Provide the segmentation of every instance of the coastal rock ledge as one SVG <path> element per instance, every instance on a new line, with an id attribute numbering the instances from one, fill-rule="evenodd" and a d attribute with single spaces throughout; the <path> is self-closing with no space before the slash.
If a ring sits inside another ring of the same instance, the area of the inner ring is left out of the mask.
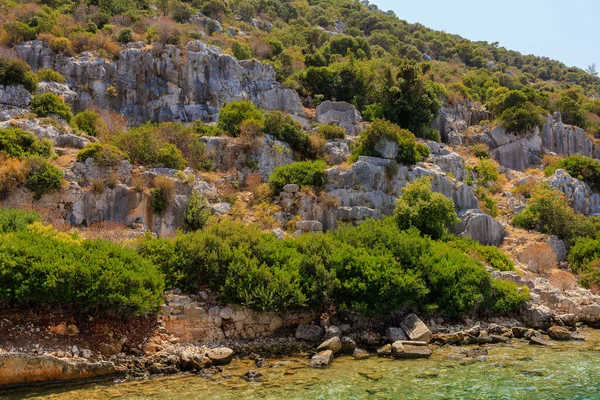
<path id="1" fill-rule="evenodd" d="M 0 354 L 0 387 L 21 385 L 25 384 L 49 382 L 76 380 L 119 374 L 119 371 L 112 362 L 91 362 L 83 360 L 63 359 L 48 355 L 35 356 L 21 353 L 8 353 L 4 354 Z"/>

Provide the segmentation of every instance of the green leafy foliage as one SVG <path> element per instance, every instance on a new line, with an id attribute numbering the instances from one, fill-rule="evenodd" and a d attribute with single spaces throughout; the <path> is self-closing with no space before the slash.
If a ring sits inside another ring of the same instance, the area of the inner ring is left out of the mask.
<path id="1" fill-rule="evenodd" d="M 519 293 L 515 284 L 501 285 L 503 290 L 496 290 L 495 282 L 478 260 L 470 257 L 463 251 L 421 236 L 415 228 L 405 231 L 398 230 L 392 218 L 378 221 L 368 221 L 356 227 L 346 225 L 322 235 L 302 235 L 295 239 L 277 240 L 272 234 L 261 232 L 256 226 L 246 226 L 229 221 L 224 221 L 193 233 L 181 235 L 171 240 L 149 239 L 141 243 L 140 253 L 154 262 L 165 272 L 169 286 L 194 289 L 205 285 L 219 292 L 224 299 L 262 310 L 285 310 L 334 306 L 373 315 L 389 312 L 405 305 L 454 316 L 465 315 L 488 303 L 501 313 L 519 308 L 528 297 Z"/>
<path id="2" fill-rule="evenodd" d="M 116 166 L 122 161 L 126 159 L 125 154 L 118 148 L 110 144 L 96 142 L 88 144 L 77 153 L 77 161 L 84 162 L 89 158 L 93 159 L 96 165 L 101 166 Z"/>
<path id="3" fill-rule="evenodd" d="M 189 197 L 186 205 L 186 209 L 184 217 L 184 223 L 186 228 L 191 231 L 194 231 L 203 229 L 212 213 L 207 199 L 197 191 L 194 191 L 191 197 Z"/>
<path id="4" fill-rule="evenodd" d="M 88 312 L 96 314 L 115 314 L 127 316 L 141 315 L 156 312 L 162 301 L 164 283 L 163 278 L 157 268 L 130 249 L 125 249 L 109 242 L 81 240 L 69 235 L 63 234 L 38 224 L 28 228 L 18 227 L 18 232 L 0 235 L 0 300 L 28 306 L 43 305 L 55 305 L 64 306 L 76 312 Z M 20 216 L 19 218 L 32 219 L 31 216 Z"/>
<path id="5" fill-rule="evenodd" d="M 22 85 L 31 92 L 35 91 L 37 87 L 37 77 L 31 70 L 30 66 L 23 60 L 15 58 L 8 58 L 0 57 L 0 84 L 5 86 L 12 85 Z"/>
<path id="6" fill-rule="evenodd" d="M 245 100 L 243 101 L 235 101 L 228 104 L 221 108 L 219 115 L 218 127 L 230 135 L 234 137 L 238 136 L 240 132 L 240 125 L 243 121 L 252 119 L 262 121 L 263 117 L 261 111 L 256 108 L 251 102 Z"/>
<path id="7" fill-rule="evenodd" d="M 425 150 L 421 147 L 418 148 L 414 135 L 410 132 L 386 120 L 376 119 L 371 125 L 361 132 L 358 144 L 353 153 L 353 159 L 356 159 L 359 155 L 380 157 L 381 153 L 377 149 L 380 144 L 384 141 L 389 141 L 396 144 L 398 148 L 398 153 L 396 159 L 397 162 L 405 164 L 414 164 L 429 155 L 428 150 L 426 155 L 420 153 Z"/>
<path id="8" fill-rule="evenodd" d="M 30 156 L 27 161 L 27 165 L 28 173 L 25 182 L 25 187 L 34 193 L 34 198 L 38 200 L 45 194 L 60 189 L 63 182 L 63 171 L 47 160 L 38 156 Z"/>
<path id="9" fill-rule="evenodd" d="M 346 137 L 346 130 L 338 125 L 332 124 L 323 124 L 318 127 L 316 134 L 328 140 L 343 139 Z"/>
<path id="10" fill-rule="evenodd" d="M 327 165 L 322 161 L 306 161 L 304 162 L 295 162 L 291 164 L 276 167 L 269 179 L 269 184 L 273 193 L 279 194 L 285 185 L 290 184 L 295 184 L 299 186 L 308 186 L 319 187 L 323 186 L 326 182 L 324 171 Z"/>
<path id="11" fill-rule="evenodd" d="M 444 237 L 444 241 L 450 246 L 461 250 L 472 257 L 476 258 L 498 271 L 510 271 L 514 270 L 514 263 L 505 253 L 495 246 L 482 244 L 469 238 L 465 238 L 448 235 Z"/>
<path id="12" fill-rule="evenodd" d="M 458 221 L 453 201 L 440 194 L 431 191 L 431 183 L 430 179 L 423 177 L 408 185 L 403 189 L 401 197 L 398 200 L 394 216 L 399 229 L 404 230 L 413 227 L 417 228 L 423 235 L 427 235 L 434 239 L 440 239 L 448 230 L 453 228 Z"/>
<path id="13" fill-rule="evenodd" d="M 60 73 L 52 69 L 48 68 L 42 68 L 37 71 L 36 76 L 38 81 L 55 82 L 64 84 L 66 81 L 66 77 Z"/>
<path id="14" fill-rule="evenodd" d="M 0 208 L 0 234 L 22 231 L 26 229 L 28 225 L 40 220 L 40 216 L 37 212 L 8 208 Z"/>
<path id="15" fill-rule="evenodd" d="M 314 156 L 311 144 L 310 137 L 302 131 L 301 126 L 288 115 L 279 111 L 272 111 L 266 113 L 264 117 L 263 132 L 272 136 L 279 140 L 289 144 L 291 148 L 301 156 L 305 158 L 311 158 Z"/>
<path id="16" fill-rule="evenodd" d="M 69 122 L 72 117 L 71 108 L 66 104 L 56 95 L 50 92 L 45 92 L 33 96 L 30 105 L 33 112 L 39 117 L 45 117 L 53 114 L 58 116 Z"/>
<path id="17" fill-rule="evenodd" d="M 47 158 L 55 157 L 55 153 L 51 141 L 48 139 L 38 139 L 38 137 L 32 133 L 18 128 L 11 128 L 0 129 L 0 154 L 3 154 L 15 157 L 20 157 L 32 155 L 35 155 Z"/>
<path id="18" fill-rule="evenodd" d="M 252 52 L 248 44 L 239 42 L 240 41 L 236 41 L 234 44 L 232 49 L 234 57 L 238 59 L 239 60 L 246 60 L 252 58 Z"/>
<path id="19" fill-rule="evenodd" d="M 76 114 L 73 119 L 73 123 L 77 128 L 86 133 L 92 136 L 97 136 L 100 130 L 103 128 L 104 124 L 98 113 L 92 110 L 85 110 Z"/>

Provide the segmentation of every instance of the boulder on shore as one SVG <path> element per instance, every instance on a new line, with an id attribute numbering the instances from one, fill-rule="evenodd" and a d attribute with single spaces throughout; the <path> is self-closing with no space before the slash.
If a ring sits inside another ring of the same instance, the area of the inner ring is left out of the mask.
<path id="1" fill-rule="evenodd" d="M 428 343 L 432 340 L 433 336 L 429 329 L 419 317 L 416 314 L 412 313 L 405 317 L 401 324 L 402 328 L 410 340 L 423 341 Z"/>
<path id="2" fill-rule="evenodd" d="M 233 350 L 225 347 L 221 347 L 219 348 L 211 349 L 207 351 L 206 355 L 211 361 L 213 365 L 225 365 L 230 363 L 233 357 Z"/>
<path id="3" fill-rule="evenodd" d="M 321 340 L 324 336 L 325 331 L 320 326 L 314 325 L 299 325 L 296 331 L 295 335 L 296 339 L 300 339 L 315 342 Z"/>
<path id="4" fill-rule="evenodd" d="M 318 353 L 313 356 L 311 360 L 310 365 L 312 368 L 324 368 L 328 366 L 332 363 L 334 358 L 333 353 L 331 350 L 326 350 Z"/>

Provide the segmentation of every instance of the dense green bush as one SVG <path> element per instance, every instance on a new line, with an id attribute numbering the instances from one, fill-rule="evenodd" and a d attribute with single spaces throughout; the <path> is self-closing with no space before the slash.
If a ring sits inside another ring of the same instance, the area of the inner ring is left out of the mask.
<path id="1" fill-rule="evenodd" d="M 263 133 L 271 135 L 277 139 L 286 143 L 296 152 L 301 156 L 305 158 L 311 158 L 314 156 L 311 145 L 310 137 L 302 131 L 301 126 L 288 115 L 279 111 L 272 111 L 265 114 L 264 118 Z"/>
<path id="2" fill-rule="evenodd" d="M 124 153 L 118 147 L 105 143 L 96 142 L 88 144 L 77 153 L 77 161 L 84 162 L 91 157 L 98 166 L 115 166 L 117 165 L 126 158 Z"/>
<path id="3" fill-rule="evenodd" d="M 4 129 L 0 129 L 0 154 L 4 154 L 15 157 L 20 157 L 32 155 L 36 155 L 47 158 L 55 157 L 55 153 L 53 149 L 52 142 L 48 139 L 38 139 L 37 136 L 30 132 L 17 128 L 8 128 Z"/>
<path id="4" fill-rule="evenodd" d="M 176 169 L 183 169 L 186 165 L 186 161 L 180 149 L 169 141 L 179 141 L 181 147 L 189 151 L 190 159 L 200 159 L 203 152 L 203 148 L 198 139 L 187 137 L 190 133 L 187 130 L 175 128 L 173 136 L 169 135 L 169 124 L 154 125 L 149 123 L 133 128 L 114 137 L 112 141 L 115 145 L 125 153 L 130 161 L 135 164 Z"/>
<path id="5" fill-rule="evenodd" d="M 402 195 L 398 200 L 394 215 L 399 229 L 404 230 L 414 226 L 424 235 L 428 235 L 434 239 L 440 239 L 446 232 L 454 227 L 458 221 L 453 201 L 439 193 L 431 192 L 431 181 L 428 177 L 423 177 L 410 184 L 403 188 Z"/>
<path id="6" fill-rule="evenodd" d="M 129 249 L 124 249 L 111 242 L 79 240 L 72 236 L 58 233 L 50 228 L 38 224 L 11 234 L 0 235 L 0 300 L 14 303 L 30 307 L 38 305 L 58 305 L 67 307 L 76 312 L 90 312 L 98 314 L 116 314 L 130 316 L 156 312 L 163 300 L 162 296 L 164 285 L 163 277 L 152 264 Z"/>
<path id="7" fill-rule="evenodd" d="M 194 191 L 192 195 L 188 199 L 186 206 L 186 209 L 184 217 L 184 223 L 187 230 L 194 231 L 203 229 L 212 213 L 207 199 L 198 192 Z"/>
<path id="8" fill-rule="evenodd" d="M 483 245 L 478 242 L 471 239 L 449 235 L 444 237 L 444 241 L 450 246 L 461 250 L 470 256 L 478 259 L 498 271 L 510 271 L 514 270 L 514 263 L 505 253 L 495 246 L 489 245 Z"/>
<path id="9" fill-rule="evenodd" d="M 470 257 L 463 251 L 421 236 L 415 228 L 405 231 L 398 230 L 392 218 L 377 221 L 371 220 L 356 227 L 346 225 L 322 235 L 302 235 L 295 239 L 277 240 L 272 234 L 262 232 L 255 226 L 246 226 L 229 221 L 209 226 L 202 231 L 181 235 L 172 240 L 149 239 L 141 243 L 140 253 L 161 267 L 165 273 L 169 285 L 193 290 L 205 285 L 219 292 L 224 299 L 262 310 L 277 310 L 328 307 L 332 306 L 361 312 L 367 315 L 386 313 L 403 306 L 411 306 L 427 311 L 435 311 L 454 316 L 465 315 L 488 304 L 501 312 L 506 312 L 519 308 L 528 297 L 518 294 L 516 284 L 502 284 L 504 290 L 495 290 L 495 282 L 479 261 Z"/>
<path id="10" fill-rule="evenodd" d="M 469 147 L 470 152 L 476 157 L 480 159 L 489 159 L 491 156 L 488 146 L 482 143 L 478 143 Z"/>
<path id="11" fill-rule="evenodd" d="M 127 27 L 120 30 L 117 36 L 117 41 L 123 43 L 128 43 L 132 41 L 133 41 L 133 31 L 131 28 Z"/>
<path id="12" fill-rule="evenodd" d="M 343 128 L 334 124 L 323 124 L 318 127 L 316 134 L 328 140 L 343 139 L 346 137 L 346 130 Z"/>
<path id="13" fill-rule="evenodd" d="M 490 98 L 487 103 L 488 108 L 498 116 L 501 124 L 508 132 L 521 133 L 529 132 L 537 126 L 541 126 L 543 122 L 541 115 L 543 110 L 536 104 L 536 96 L 535 92 L 520 90 L 509 90 L 505 88 L 496 88 L 489 93 Z"/>
<path id="14" fill-rule="evenodd" d="M 28 171 L 26 180 L 25 181 L 25 187 L 34 193 L 34 198 L 39 200 L 43 195 L 50 192 L 61 188 L 63 181 L 63 171 L 47 160 L 38 156 L 30 156 L 27 161 L 27 167 Z"/>
<path id="15" fill-rule="evenodd" d="M 86 133 L 92 136 L 97 136 L 99 132 L 104 124 L 98 113 L 92 110 L 85 110 L 76 114 L 73 119 L 73 123 L 77 128 Z"/>
<path id="16" fill-rule="evenodd" d="M 16 85 L 21 84 L 28 90 L 31 92 L 35 91 L 37 87 L 37 79 L 35 74 L 31 70 L 30 66 L 23 60 L 15 58 L 8 58 L 0 57 L 0 85 Z"/>
<path id="17" fill-rule="evenodd" d="M 376 149 L 381 141 L 390 141 L 394 143 L 398 146 L 398 153 L 396 159 L 397 162 L 405 164 L 414 164 L 424 158 L 427 154 L 421 154 L 422 147 L 418 147 L 414 135 L 410 132 L 388 121 L 377 119 L 362 132 L 361 131 L 359 142 L 353 153 L 354 161 L 359 155 L 368 156 L 380 157 L 381 153 Z"/>
<path id="18" fill-rule="evenodd" d="M 600 161 L 598 160 L 580 155 L 572 155 L 546 168 L 545 172 L 546 176 L 552 176 L 557 169 L 562 169 L 568 172 L 572 177 L 585 181 L 594 191 L 600 191 Z"/>
<path id="19" fill-rule="evenodd" d="M 236 41 L 233 46 L 232 50 L 234 57 L 238 59 L 239 60 L 246 60 L 252 58 L 252 52 L 248 44 Z"/>
<path id="20" fill-rule="evenodd" d="M 262 121 L 263 117 L 261 111 L 256 108 L 256 106 L 249 101 L 243 100 L 245 101 L 235 101 L 228 104 L 221 108 L 219 115 L 218 127 L 230 135 L 236 137 L 240 134 L 240 125 L 243 121 L 251 119 Z"/>
<path id="21" fill-rule="evenodd" d="M 33 112 L 39 117 L 45 117 L 53 114 L 58 116 L 69 122 L 72 117 L 71 109 L 67 104 L 63 103 L 59 97 L 53 93 L 49 92 L 45 92 L 33 96 L 30 105 Z"/>
<path id="22" fill-rule="evenodd" d="M 269 184 L 273 193 L 278 194 L 282 191 L 284 186 L 288 184 L 295 184 L 299 186 L 307 186 L 322 187 L 326 182 L 324 171 L 327 165 L 322 161 L 306 161 L 304 162 L 295 162 L 291 164 L 276 167 L 269 179 Z"/>
<path id="23" fill-rule="evenodd" d="M 64 84 L 66 81 L 66 77 L 60 73 L 52 69 L 48 68 L 42 68 L 37 71 L 36 75 L 38 81 L 55 82 Z"/>
<path id="24" fill-rule="evenodd" d="M 489 298 L 484 303 L 484 307 L 495 313 L 503 314 L 516 309 L 522 305 L 526 301 L 530 299 L 529 291 L 527 287 L 522 287 L 520 291 L 515 291 L 514 286 L 511 282 L 500 280 L 492 280 Z"/>
<path id="25" fill-rule="evenodd" d="M 28 225 L 34 222 L 39 221 L 40 217 L 37 212 L 8 208 L 0 208 L 0 234 L 14 232 L 18 232 L 26 229 Z"/>

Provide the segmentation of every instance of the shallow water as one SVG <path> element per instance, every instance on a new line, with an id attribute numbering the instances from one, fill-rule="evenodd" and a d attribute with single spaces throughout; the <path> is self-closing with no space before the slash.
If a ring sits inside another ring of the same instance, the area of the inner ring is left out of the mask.
<path id="1" fill-rule="evenodd" d="M 546 349 L 515 341 L 513 345 L 488 348 L 489 354 L 485 359 L 467 359 L 460 354 L 461 348 L 438 349 L 429 360 L 393 360 L 374 358 L 368 360 L 356 361 L 350 357 L 339 357 L 328 370 L 315 370 L 306 367 L 307 361 L 302 359 L 270 360 L 269 367 L 261 370 L 267 377 L 263 383 L 248 383 L 240 376 L 254 367 L 252 361 L 239 361 L 225 367 L 223 374 L 207 379 L 192 375 L 182 375 L 121 383 L 117 382 L 72 385 L 0 394 L 1 400 L 23 398 L 65 400 L 124 399 L 182 399 L 368 399 L 600 399 L 600 331 L 585 331 L 587 342 L 571 342 Z"/>

